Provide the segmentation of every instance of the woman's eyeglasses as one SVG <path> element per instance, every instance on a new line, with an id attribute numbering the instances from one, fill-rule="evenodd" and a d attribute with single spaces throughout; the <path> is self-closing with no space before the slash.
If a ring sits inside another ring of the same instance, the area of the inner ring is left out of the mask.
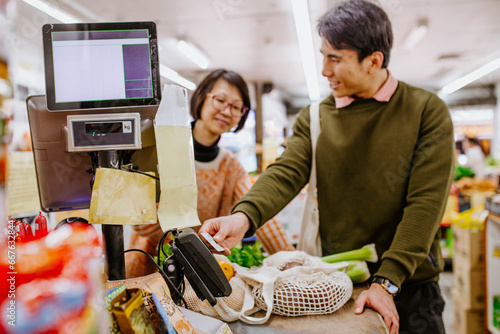
<path id="1" fill-rule="evenodd" d="M 244 115 L 248 110 L 249 108 L 243 105 L 243 103 L 241 102 L 230 103 L 226 101 L 224 97 L 220 95 L 216 95 L 208 92 L 207 97 L 211 98 L 213 107 L 218 110 L 221 111 L 225 110 L 228 106 L 230 107 L 230 111 L 233 117 L 240 117 Z"/>

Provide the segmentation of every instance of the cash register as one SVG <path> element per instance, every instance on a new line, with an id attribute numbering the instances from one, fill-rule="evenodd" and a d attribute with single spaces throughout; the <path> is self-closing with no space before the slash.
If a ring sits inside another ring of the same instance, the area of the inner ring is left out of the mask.
<path id="1" fill-rule="evenodd" d="M 95 171 L 98 167 L 119 168 L 126 166 L 133 172 L 157 172 L 157 156 L 154 133 L 154 119 L 161 97 L 161 92 L 156 27 L 154 22 L 117 22 L 109 23 L 47 24 L 42 27 L 46 89 L 46 94 L 27 97 L 27 106 L 40 201 L 43 212 L 51 212 L 89 208 Z M 215 297 L 226 296 L 231 292 L 230 286 L 212 254 L 196 234 L 189 231 L 181 231 L 172 246 L 176 251 L 171 261 L 177 261 L 177 275 L 186 275 L 200 299 L 207 299 L 215 305 Z M 125 278 L 123 235 L 123 225 L 102 225 L 108 270 L 108 280 L 117 280 Z M 157 201 L 161 190 L 157 181 Z"/>

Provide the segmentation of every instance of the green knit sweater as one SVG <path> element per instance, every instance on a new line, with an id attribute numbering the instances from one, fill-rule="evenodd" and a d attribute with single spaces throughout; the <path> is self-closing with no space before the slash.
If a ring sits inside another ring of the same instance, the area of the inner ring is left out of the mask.
<path id="1" fill-rule="evenodd" d="M 454 160 L 454 144 L 452 123 L 447 106 L 436 95 L 400 82 L 389 102 L 380 102 L 373 99 L 357 100 L 345 108 L 337 109 L 332 95 L 320 103 L 321 132 L 318 138 L 316 154 L 317 165 L 318 201 L 320 216 L 320 231 L 323 255 L 356 249 L 370 243 L 375 243 L 380 262 L 370 266 L 371 274 L 387 278 L 400 287 L 436 281 L 443 267 L 443 261 L 440 250 L 440 223 L 451 183 Z M 311 165 L 311 147 L 308 106 L 300 111 L 285 151 L 260 177 L 251 189 L 231 211 L 245 213 L 251 221 L 251 233 L 281 210 L 308 182 Z"/>

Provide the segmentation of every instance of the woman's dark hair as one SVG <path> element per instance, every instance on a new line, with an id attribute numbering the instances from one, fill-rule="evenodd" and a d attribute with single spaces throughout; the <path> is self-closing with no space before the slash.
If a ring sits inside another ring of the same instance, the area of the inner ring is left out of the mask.
<path id="1" fill-rule="evenodd" d="M 239 74 L 235 72 L 222 69 L 217 69 L 207 75 L 203 81 L 199 85 L 193 95 L 190 102 L 190 114 L 195 119 L 201 118 L 201 111 L 207 95 L 211 90 L 216 82 L 221 79 L 236 87 L 240 93 L 245 107 L 250 108 L 250 99 L 247 84 Z M 248 116 L 248 110 L 241 118 L 234 132 L 236 132 L 242 129 Z"/>
<path id="2" fill-rule="evenodd" d="M 357 52 L 359 62 L 376 51 L 382 52 L 384 57 L 382 68 L 388 67 L 393 40 L 392 28 L 390 20 L 384 10 L 369 1 L 359 0 L 345 1 L 330 10 L 319 20 L 318 27 L 319 35 L 327 40 L 329 44 L 337 49 L 349 49 Z"/>

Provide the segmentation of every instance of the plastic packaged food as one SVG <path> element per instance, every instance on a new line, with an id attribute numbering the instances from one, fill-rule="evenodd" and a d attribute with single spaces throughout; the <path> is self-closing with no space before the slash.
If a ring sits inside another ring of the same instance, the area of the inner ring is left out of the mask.
<path id="1" fill-rule="evenodd" d="M 97 332 L 103 313 L 95 303 L 104 284 L 102 274 L 102 251 L 97 234 L 93 226 L 81 224 L 66 224 L 37 240 L 18 242 L 10 250 L 8 242 L 0 245 L 0 275 L 9 275 L 5 277 L 0 277 L 3 286 L 6 282 L 12 282 L 11 293 L 0 295 L 0 306 L 3 311 L 0 323 L 0 333 L 83 333 Z M 15 253 L 14 261 L 8 257 L 9 251 Z M 12 317 L 4 316 L 6 311 L 12 312 Z M 12 305 L 12 310 L 7 309 Z"/>

